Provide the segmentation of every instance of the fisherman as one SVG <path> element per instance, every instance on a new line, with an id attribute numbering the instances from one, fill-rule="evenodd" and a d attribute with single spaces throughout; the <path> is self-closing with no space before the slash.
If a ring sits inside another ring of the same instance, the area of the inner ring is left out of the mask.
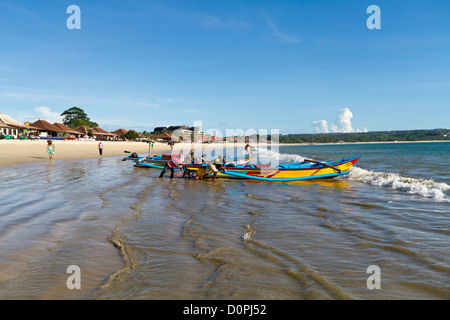
<path id="1" fill-rule="evenodd" d="M 184 163 L 189 164 L 193 163 L 194 159 L 194 150 L 191 150 L 190 153 L 187 154 L 184 159 Z"/>
<path id="2" fill-rule="evenodd" d="M 215 181 L 216 176 L 218 172 L 224 170 L 224 169 L 225 162 L 222 155 L 219 155 L 218 158 L 208 163 L 205 172 L 199 176 L 196 177 L 197 180 L 201 180 L 206 176 L 209 174 L 213 174 L 213 181 Z"/>
<path id="3" fill-rule="evenodd" d="M 187 154 L 184 159 L 184 163 L 187 164 L 193 164 L 194 162 L 194 150 L 191 150 L 190 154 Z M 188 178 L 191 178 L 193 175 L 194 171 L 193 170 L 189 170 L 185 165 L 184 173 L 183 171 L 183 177 L 185 177 L 187 175 Z"/>
<path id="4" fill-rule="evenodd" d="M 185 165 L 181 158 L 183 156 L 180 154 L 172 154 L 171 159 L 165 165 L 159 177 L 162 178 L 167 170 L 169 169 L 171 172 L 170 180 L 171 178 L 172 180 L 174 176 L 174 172 L 175 168 L 183 168 Z"/>
<path id="5" fill-rule="evenodd" d="M 203 164 L 207 164 L 209 161 L 206 155 L 207 154 L 203 154 L 201 158 L 201 163 Z"/>

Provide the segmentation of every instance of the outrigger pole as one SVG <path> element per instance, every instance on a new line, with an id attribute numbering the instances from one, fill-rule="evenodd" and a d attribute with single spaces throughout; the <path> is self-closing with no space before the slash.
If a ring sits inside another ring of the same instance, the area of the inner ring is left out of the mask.
<path id="1" fill-rule="evenodd" d="M 333 169 L 339 172 L 340 174 L 342 171 L 342 170 L 335 167 L 322 162 L 320 162 L 312 160 L 304 159 L 304 161 L 310 162 L 322 165 Z"/>

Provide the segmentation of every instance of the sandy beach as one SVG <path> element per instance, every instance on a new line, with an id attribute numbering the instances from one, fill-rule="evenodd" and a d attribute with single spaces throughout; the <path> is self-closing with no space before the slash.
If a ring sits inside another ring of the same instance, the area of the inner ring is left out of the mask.
<path id="1" fill-rule="evenodd" d="M 102 141 L 103 147 L 103 152 L 102 156 L 99 155 L 98 146 L 99 141 L 87 141 L 53 140 L 56 149 L 55 160 L 65 160 L 84 159 L 117 156 L 121 155 L 128 156 L 124 151 L 135 152 L 142 156 L 147 156 L 149 152 L 149 144 L 145 142 L 140 142 Z M 46 149 L 47 145 L 47 140 L 0 140 L 0 166 L 6 166 L 34 162 L 45 161 L 49 160 Z M 170 146 L 166 143 L 155 142 L 151 151 L 155 154 L 160 154 L 170 152 Z M 195 144 L 195 148 L 219 148 L 230 147 L 230 144 L 215 143 L 205 145 Z M 176 150 L 181 150 L 185 155 L 191 147 L 190 143 L 180 143 L 175 145 Z M 233 147 L 242 147 L 246 144 L 240 143 L 232 144 Z"/>
<path id="2" fill-rule="evenodd" d="M 48 161 L 48 155 L 46 151 L 47 144 L 46 140 L 0 140 L 0 165 L 13 165 L 41 161 Z M 79 159 L 96 158 L 100 157 L 98 149 L 98 141 L 68 141 L 55 140 L 54 142 L 56 149 L 55 160 L 66 160 Z M 136 152 L 147 156 L 149 149 L 149 144 L 142 142 L 120 142 L 102 141 L 103 147 L 103 153 L 102 157 L 108 157 L 121 155 L 128 156 L 124 151 Z M 153 152 L 163 152 L 171 149 L 167 144 L 159 143 L 155 143 L 153 147 Z"/>

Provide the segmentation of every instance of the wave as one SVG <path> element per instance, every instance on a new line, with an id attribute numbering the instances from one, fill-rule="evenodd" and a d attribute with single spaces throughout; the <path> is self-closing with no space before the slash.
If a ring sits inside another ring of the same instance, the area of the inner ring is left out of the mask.
<path id="1" fill-rule="evenodd" d="M 442 182 L 437 182 L 431 179 L 424 179 L 402 176 L 396 173 L 391 173 L 379 172 L 363 169 L 354 165 L 349 171 L 348 179 L 350 180 L 368 183 L 375 186 L 388 187 L 397 190 L 405 191 L 411 194 L 416 194 L 426 198 L 442 201 L 450 202 L 450 185 Z M 282 154 L 275 151 L 264 149 L 262 149 L 257 151 L 259 159 L 265 159 L 266 163 L 269 161 L 281 163 L 298 162 L 304 161 L 305 157 L 295 154 Z M 307 158 L 312 159 L 312 157 Z"/>
<path id="2" fill-rule="evenodd" d="M 302 156 L 294 154 L 285 154 L 287 153 L 282 154 L 275 151 L 270 150 L 266 149 L 258 149 L 258 154 L 257 152 L 258 159 L 262 164 L 266 164 L 268 162 L 273 162 L 275 161 L 279 163 L 285 163 L 300 162 L 304 161 L 305 158 Z"/>
<path id="3" fill-rule="evenodd" d="M 407 193 L 420 195 L 420 196 L 437 200 L 450 202 L 450 185 L 441 182 L 437 182 L 431 179 L 422 179 L 402 176 L 396 173 L 387 173 L 368 170 L 357 167 L 353 167 L 349 170 L 349 174 L 348 176 L 349 180 L 365 182 L 375 186 L 388 187 L 392 189 L 406 191 Z"/>

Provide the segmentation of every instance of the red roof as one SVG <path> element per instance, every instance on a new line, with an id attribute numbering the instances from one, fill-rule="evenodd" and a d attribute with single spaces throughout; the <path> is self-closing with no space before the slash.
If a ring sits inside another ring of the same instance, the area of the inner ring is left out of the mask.
<path id="1" fill-rule="evenodd" d="M 114 134 L 118 136 L 122 136 L 126 134 L 128 131 L 124 129 L 118 129 L 118 130 L 111 132 Z"/>
<path id="2" fill-rule="evenodd" d="M 53 125 L 58 128 L 62 130 L 63 132 L 75 134 L 79 134 L 79 132 L 74 129 L 71 128 L 61 123 L 54 123 Z"/>
<path id="3" fill-rule="evenodd" d="M 80 126 L 75 129 L 75 130 L 82 134 L 83 134 L 87 135 L 89 131 L 90 129 L 91 131 L 91 128 L 87 126 Z"/>
<path id="4" fill-rule="evenodd" d="M 157 138 L 166 139 L 172 139 L 172 135 L 167 133 L 164 133 L 158 136 L 157 137 Z"/>
<path id="5" fill-rule="evenodd" d="M 59 128 L 55 126 L 44 120 L 37 120 L 37 121 L 29 125 L 43 131 L 50 131 L 57 132 L 61 132 L 63 131 Z"/>
<path id="6" fill-rule="evenodd" d="M 103 135 L 112 136 L 116 135 L 116 134 L 109 132 L 108 132 L 103 129 L 99 127 L 96 127 L 92 129 L 94 134 L 99 135 Z"/>

